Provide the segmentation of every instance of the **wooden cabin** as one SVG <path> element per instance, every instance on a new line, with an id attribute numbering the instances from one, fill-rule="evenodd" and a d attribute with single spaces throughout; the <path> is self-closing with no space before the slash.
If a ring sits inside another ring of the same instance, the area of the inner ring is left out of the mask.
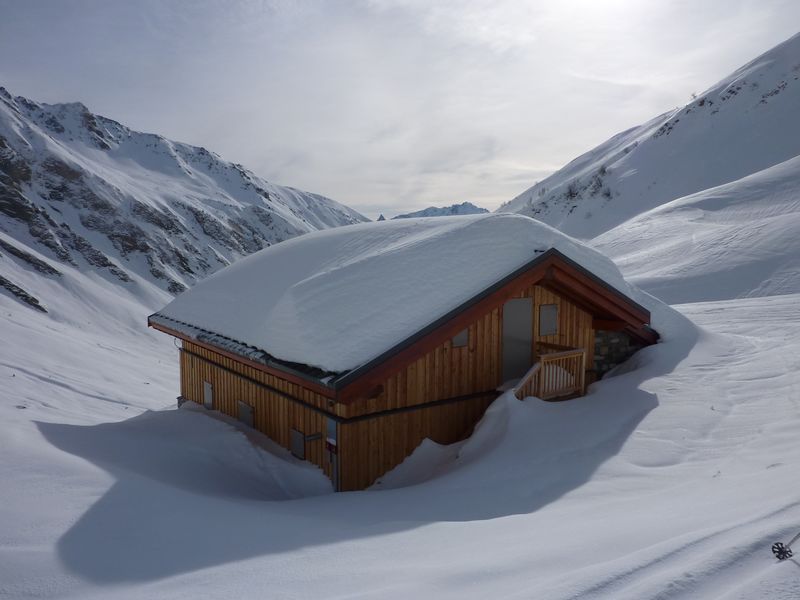
<path id="1" fill-rule="evenodd" d="M 588 384 L 598 377 L 596 353 L 603 353 L 602 334 L 624 337 L 631 350 L 657 342 L 648 310 L 562 252 L 597 259 L 597 254 L 529 218 L 515 215 L 482 215 L 475 217 L 417 219 L 395 226 L 396 221 L 356 225 L 302 236 L 251 256 L 203 281 L 147 320 L 150 326 L 180 339 L 180 402 L 188 400 L 237 418 L 302 458 L 320 467 L 331 479 L 336 490 L 362 490 L 407 458 L 426 437 L 446 445 L 466 438 L 502 389 L 512 388 L 520 399 L 532 395 L 544 400 L 562 400 L 584 395 Z M 465 269 L 475 277 L 452 277 Z"/>

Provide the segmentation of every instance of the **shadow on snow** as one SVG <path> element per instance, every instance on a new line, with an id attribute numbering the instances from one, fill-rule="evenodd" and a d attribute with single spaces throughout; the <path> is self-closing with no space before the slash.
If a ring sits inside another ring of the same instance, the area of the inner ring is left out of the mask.
<path id="1" fill-rule="evenodd" d="M 598 468 L 617 453 L 647 414 L 659 405 L 655 395 L 639 389 L 643 381 L 671 372 L 694 345 L 698 332 L 684 318 L 677 339 L 645 349 L 634 358 L 637 368 L 596 385 L 586 398 L 562 403 L 496 401 L 458 459 L 438 477 L 417 485 L 398 489 L 334 494 L 320 481 L 321 471 L 267 454 L 234 433 L 230 427 L 195 411 L 148 412 L 125 421 L 89 426 L 38 423 L 39 430 L 52 445 L 95 464 L 112 475 L 116 482 L 58 541 L 59 557 L 68 568 L 83 578 L 99 583 L 149 581 L 262 555 L 394 533 L 441 521 L 473 521 L 534 512 L 587 482 Z M 191 425 L 192 434 L 184 436 L 179 426 Z"/>

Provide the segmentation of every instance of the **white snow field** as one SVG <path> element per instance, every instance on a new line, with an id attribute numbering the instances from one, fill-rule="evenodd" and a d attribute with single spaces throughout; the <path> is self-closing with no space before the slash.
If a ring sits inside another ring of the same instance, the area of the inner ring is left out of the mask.
<path id="1" fill-rule="evenodd" d="M 145 328 L 145 317 L 172 299 L 170 281 L 190 283 L 263 245 L 315 229 L 360 220 L 360 216 L 315 195 L 299 198 L 205 152 L 134 132 L 75 105 L 38 105 L 0 91 L 8 110 L 0 153 L 5 221 L 0 238 L 0 283 L 11 281 L 0 294 L 0 599 L 394 598 L 584 600 L 800 599 L 800 560 L 775 561 L 769 547 L 800 532 L 800 243 L 798 213 L 800 36 L 793 37 L 671 113 L 614 137 L 514 200 L 506 209 L 532 215 L 587 240 L 616 260 L 628 279 L 676 306 L 668 307 L 632 288 L 622 289 L 653 310 L 653 323 L 663 338 L 590 388 L 587 397 L 559 403 L 502 396 L 492 405 L 470 439 L 445 448 L 429 441 L 368 491 L 334 494 L 322 472 L 218 414 L 195 407 L 176 408 L 179 356 L 168 337 Z M 283 274 L 293 293 L 269 300 L 282 318 L 311 317 L 320 305 L 297 303 L 305 291 L 342 293 L 341 284 L 362 281 L 360 269 L 396 269 L 399 256 L 413 256 L 418 274 L 469 295 L 483 260 L 513 268 L 521 257 L 500 248 L 525 230 L 519 217 L 438 219 L 414 233 L 415 221 L 381 223 L 397 234 L 397 245 L 382 252 L 365 237 L 323 231 L 317 255 Z M 575 260 L 624 287 L 613 263 L 545 226 L 537 226 L 530 252 L 556 243 Z M 474 253 L 459 257 L 476 271 L 472 282 L 431 263 L 432 242 L 468 240 L 476 231 Z M 348 369 L 401 330 L 359 346 L 362 356 L 319 347 L 319 365 Z M 179 211 L 161 201 L 160 170 L 185 182 L 174 195 L 189 198 Z M 253 234 L 234 236 L 254 205 L 269 211 L 252 249 Z M 149 234 L 152 263 L 126 250 L 140 233 Z M 85 202 L 89 190 L 109 199 L 108 219 Z M 344 313 L 343 329 L 332 334 L 346 335 L 357 312 Z M 34 204 L 57 224 L 41 228 Z M 267 251 L 287 258 L 292 241 Z M 229 273 L 245 272 L 255 257 L 234 266 Z M 187 264 L 171 251 L 189 245 Z M 133 235 L 120 239 L 116 231 L 127 223 Z M 208 204 L 220 189 L 225 202 Z M 334 254 L 325 240 L 342 242 Z"/>
<path id="2" fill-rule="evenodd" d="M 531 215 L 575 237 L 591 239 L 637 215 L 675 199 L 739 179 L 800 155 L 800 121 L 797 117 L 800 100 L 800 33 L 740 68 L 682 106 L 616 135 L 573 161 L 502 206 L 499 210 Z"/>
<path id="3" fill-rule="evenodd" d="M 592 240 L 592 245 L 614 260 L 630 281 L 666 302 L 675 303 L 702 300 L 717 300 L 753 296 L 765 296 L 800 292 L 800 155 L 745 178 L 675 200 L 637 216 Z"/>
<path id="4" fill-rule="evenodd" d="M 66 284 L 60 303 L 45 315 L 0 295 L 0 597 L 5 598 L 522 598 L 695 599 L 798 598 L 800 587 L 796 562 L 776 563 L 769 544 L 790 538 L 800 526 L 800 490 L 793 484 L 800 459 L 800 325 L 797 295 L 682 306 L 680 314 L 661 309 L 656 325 L 665 339 L 640 353 L 615 376 L 593 386 L 588 397 L 560 404 L 503 397 L 493 405 L 471 440 L 444 450 L 429 443 L 371 491 L 335 494 L 319 470 L 291 459 L 286 452 L 202 410 L 174 409 L 178 380 L 176 351 L 167 337 L 143 330 L 149 306 L 118 296 L 120 287 L 99 278 L 92 296 Z"/>
<path id="5" fill-rule="evenodd" d="M 655 311 L 664 306 L 626 283 L 615 264 L 595 250 L 538 221 L 521 215 L 488 213 L 478 215 L 404 219 L 339 227 L 315 232 L 263 249 L 212 275 L 180 295 L 158 312 L 155 318 L 167 317 L 166 325 L 190 334 L 198 327 L 264 351 L 279 359 L 314 366 L 335 373 L 356 369 L 424 328 L 550 249 L 556 249 L 631 298 Z"/>

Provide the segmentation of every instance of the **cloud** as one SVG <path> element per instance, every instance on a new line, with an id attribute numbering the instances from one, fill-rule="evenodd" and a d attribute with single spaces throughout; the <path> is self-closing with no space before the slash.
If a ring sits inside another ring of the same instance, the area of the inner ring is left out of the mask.
<path id="1" fill-rule="evenodd" d="M 464 1 L 452 0 L 444 0 L 437 2 L 430 2 L 423 0 L 372 0 L 367 4 L 375 10 L 386 12 L 405 11 L 421 24 L 422 30 L 430 36 L 445 36 L 458 43 L 481 46 L 501 53 L 517 48 L 525 48 L 536 41 L 536 27 L 545 14 L 542 10 L 543 3 L 527 3 L 516 0 L 468 0 Z"/>
<path id="2" fill-rule="evenodd" d="M 81 100 L 93 110 L 138 129 L 205 146 L 273 181 L 325 194 L 375 216 L 468 200 L 492 209 L 609 136 L 682 103 L 752 57 L 790 36 L 800 18 L 800 4 L 781 0 L 711 0 L 707 1 L 561 0 L 555 2 L 378 0 L 350 3 L 251 0 L 240 2 L 76 0 L 54 3 L 5 3 L 0 28 L 0 63 L 5 86 L 14 92 L 49 102 Z"/>

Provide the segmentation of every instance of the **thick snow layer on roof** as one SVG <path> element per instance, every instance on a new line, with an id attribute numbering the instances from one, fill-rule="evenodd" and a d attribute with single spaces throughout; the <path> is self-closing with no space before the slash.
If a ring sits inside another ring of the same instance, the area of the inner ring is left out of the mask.
<path id="1" fill-rule="evenodd" d="M 639 303 L 644 298 L 625 283 L 613 263 L 595 251 L 540 222 L 524 216 L 508 214 L 411 219 L 354 225 L 307 234 L 262 250 L 209 277 L 175 299 L 159 314 L 262 349 L 276 358 L 338 372 L 351 370 L 380 355 L 549 249 L 554 247 Z"/>

